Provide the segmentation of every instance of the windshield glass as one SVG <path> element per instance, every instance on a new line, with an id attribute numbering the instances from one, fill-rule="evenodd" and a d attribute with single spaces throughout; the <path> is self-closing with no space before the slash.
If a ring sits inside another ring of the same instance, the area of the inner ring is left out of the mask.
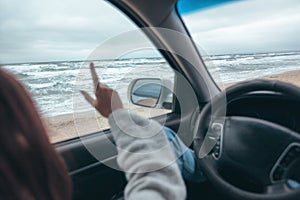
<path id="1" fill-rule="evenodd" d="M 267 0 L 265 1 L 253 0 L 251 1 L 234 1 L 216 6 L 192 12 L 187 12 L 178 5 L 178 12 L 182 13 L 182 17 L 201 54 L 202 54 L 207 67 L 212 76 L 220 87 L 226 87 L 241 81 L 258 78 L 274 79 L 289 82 L 300 86 L 300 71 L 300 42 L 299 38 L 300 32 L 300 1 L 294 0 Z"/>

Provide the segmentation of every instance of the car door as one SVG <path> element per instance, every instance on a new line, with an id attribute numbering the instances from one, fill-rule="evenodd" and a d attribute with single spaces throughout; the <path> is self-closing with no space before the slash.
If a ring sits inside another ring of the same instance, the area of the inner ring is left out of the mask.
<path id="1" fill-rule="evenodd" d="M 158 108 L 149 108 L 141 112 L 136 113 L 143 115 L 148 112 L 147 117 L 154 119 L 176 131 L 181 138 L 188 146 L 192 145 L 196 116 L 202 106 L 210 99 L 211 95 L 218 93 L 218 90 L 205 69 L 198 66 L 203 66 L 202 61 L 193 43 L 189 37 L 179 17 L 176 13 L 175 0 L 163 4 L 159 1 L 143 2 L 143 5 L 138 1 L 111 1 L 112 4 L 122 11 L 141 28 L 143 28 L 141 32 L 147 36 L 146 40 L 151 41 L 154 45 L 154 49 L 150 54 L 156 54 L 154 58 L 160 57 L 154 62 L 158 62 L 156 66 L 148 66 L 147 71 L 144 75 L 140 70 L 131 70 L 132 78 L 130 81 L 134 81 L 134 78 L 155 78 L 171 80 L 172 84 L 171 89 L 173 94 L 170 109 L 162 113 L 153 111 Z M 97 133 L 91 134 L 56 144 L 58 150 L 67 162 L 74 186 L 74 199 L 95 199 L 101 197 L 101 199 L 109 198 L 123 190 L 126 183 L 123 173 L 119 171 L 116 162 L 116 151 L 115 146 L 111 145 L 111 137 L 108 129 Z M 202 192 L 201 196 L 211 197 L 217 193 L 210 192 L 211 186 L 206 184 L 202 184 L 188 183 L 189 198 L 197 198 L 200 187 Z M 157 10 L 149 13 L 150 5 L 160 8 L 161 12 Z M 184 46 L 179 46 L 173 40 L 187 42 Z M 169 38 L 168 30 L 175 31 L 174 37 Z M 168 27 L 167 32 L 158 30 L 160 27 Z M 160 26 L 155 30 L 146 28 L 149 26 Z M 135 58 L 142 54 L 141 52 L 133 52 Z M 101 76 L 107 75 L 111 72 L 101 72 Z M 128 35 L 135 35 L 135 30 Z M 158 17 L 156 14 L 163 13 Z M 149 62 L 144 60 L 143 64 Z M 129 88 L 131 84 L 127 81 Z M 110 45 L 102 44 L 105 47 Z M 105 52 L 100 49 L 99 52 Z M 134 44 L 138 43 L 137 39 Z M 112 42 L 108 39 L 108 43 Z M 125 84 L 121 81 L 121 85 Z M 127 35 L 125 32 L 125 39 Z"/>
<path id="2" fill-rule="evenodd" d="M 95 1 L 87 5 L 83 2 L 55 2 L 44 5 L 34 2 L 25 6 L 19 16 L 25 15 L 22 19 L 16 19 L 19 34 L 14 35 L 7 31 L 3 34 L 12 41 L 11 47 L 18 38 L 22 42 L 19 47 L 11 50 L 16 55 L 23 55 L 19 57 L 7 56 L 3 67 L 14 73 L 27 87 L 36 101 L 42 115 L 49 127 L 49 137 L 67 164 L 73 183 L 73 199 L 109 199 L 123 190 L 126 184 L 124 173 L 120 171 L 116 162 L 117 151 L 111 137 L 107 121 L 96 114 L 94 110 L 80 95 L 79 90 L 86 89 L 92 93 L 92 82 L 88 69 L 89 62 L 94 62 L 101 81 L 116 89 L 124 102 L 128 101 L 127 96 L 127 90 L 131 83 L 138 78 L 155 78 L 161 80 L 167 79 L 172 83 L 169 89 L 172 93 L 170 105 L 166 108 L 162 107 L 148 108 L 126 104 L 128 109 L 141 115 L 152 118 L 176 131 L 185 143 L 190 146 L 192 141 L 196 115 L 204 104 L 209 100 L 210 96 L 218 93 L 218 89 L 204 67 L 201 59 L 196 49 L 176 11 L 176 1 L 146 1 L 142 3 L 138 1 L 113 1 L 109 3 Z M 32 12 L 35 6 L 39 7 L 36 13 Z M 35 23 L 30 23 L 32 18 L 36 18 Z M 22 22 L 28 26 L 21 26 Z M 31 45 L 29 49 L 26 45 Z M 86 32 L 82 33 L 83 28 Z"/>
<path id="3" fill-rule="evenodd" d="M 123 5 L 118 8 L 106 2 L 92 1 L 90 6 L 81 1 L 68 6 L 69 1 L 61 2 L 57 1 L 43 5 L 37 1 L 33 1 L 22 9 L 20 4 L 20 17 L 16 18 L 7 14 L 10 19 L 27 26 L 16 26 L 18 34 L 12 34 L 8 31 L 4 31 L 3 35 L 11 46 L 15 46 L 18 39 L 21 44 L 16 48 L 12 48 L 13 55 L 3 56 L 3 67 L 16 75 L 26 86 L 36 102 L 41 114 L 49 129 L 49 138 L 67 164 L 73 183 L 73 199 L 109 199 L 123 190 L 126 183 L 124 174 L 118 167 L 116 160 L 117 151 L 115 146 L 112 142 L 107 120 L 96 114 L 94 110 L 84 99 L 79 92 L 80 88 L 92 92 L 93 88 L 88 66 L 90 62 L 94 62 L 101 81 L 116 89 L 119 93 L 127 109 L 149 118 L 154 118 L 165 126 L 178 130 L 180 122 L 180 107 L 174 95 L 169 96 L 169 105 L 167 109 L 162 107 L 148 108 L 130 104 L 127 99 L 127 90 L 131 82 L 138 78 L 153 78 L 170 81 L 170 91 L 175 92 L 175 88 L 183 88 L 186 83 L 182 81 L 179 75 L 155 47 L 150 40 L 121 10 L 126 13 L 131 11 Z M 2 6 L 8 9 L 9 4 Z M 83 6 L 86 12 L 82 11 Z M 183 119 L 188 121 L 188 117 Z"/>

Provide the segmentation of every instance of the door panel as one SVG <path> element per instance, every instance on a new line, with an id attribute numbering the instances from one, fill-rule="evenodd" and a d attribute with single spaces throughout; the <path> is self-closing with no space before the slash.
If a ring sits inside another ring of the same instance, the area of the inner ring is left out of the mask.
<path id="1" fill-rule="evenodd" d="M 126 180 L 123 172 L 109 167 L 103 163 L 108 163 L 116 165 L 116 157 L 117 153 L 116 148 L 111 148 L 111 134 L 107 130 L 105 136 L 102 132 L 74 139 L 56 144 L 56 148 L 63 158 L 68 166 L 69 172 L 73 182 L 73 199 L 77 200 L 108 199 L 123 190 L 126 184 Z M 180 115 L 174 114 L 168 114 L 168 119 L 165 125 L 176 130 L 178 127 L 178 123 L 180 120 Z M 102 162 L 98 160 L 87 150 L 86 145 L 92 146 L 94 147 L 93 151 L 105 152 L 102 155 Z M 157 120 L 160 120 L 158 116 Z"/>

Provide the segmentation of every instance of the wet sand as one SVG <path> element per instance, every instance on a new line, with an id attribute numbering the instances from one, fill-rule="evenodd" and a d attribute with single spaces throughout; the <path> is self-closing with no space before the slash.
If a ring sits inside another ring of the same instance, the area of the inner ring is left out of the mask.
<path id="1" fill-rule="evenodd" d="M 76 137 L 85 135 L 90 133 L 94 133 L 99 131 L 104 130 L 109 128 L 108 120 L 102 117 L 95 111 L 91 110 L 91 111 L 79 113 L 68 114 L 45 118 L 45 120 L 49 129 L 49 135 L 50 139 L 53 143 Z M 296 70 L 279 74 L 275 74 L 270 76 L 262 77 L 265 79 L 274 80 L 278 80 L 290 83 L 296 85 L 300 87 L 300 70 Z M 170 112 L 168 110 L 158 109 L 145 108 L 134 106 L 130 106 L 129 110 L 146 117 L 152 117 L 163 114 Z M 225 87 L 228 87 L 233 84 L 226 84 Z"/>

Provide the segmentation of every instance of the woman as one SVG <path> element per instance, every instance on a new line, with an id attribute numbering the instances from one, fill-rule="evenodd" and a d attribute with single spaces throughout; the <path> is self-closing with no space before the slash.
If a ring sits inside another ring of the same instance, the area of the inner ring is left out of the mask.
<path id="1" fill-rule="evenodd" d="M 15 80 L 13 76 L 0 69 L 0 174 L 2 178 L 0 180 L 0 199 L 34 200 L 66 200 L 71 199 L 71 182 L 65 165 L 62 159 L 50 143 L 47 136 L 47 132 L 33 103 L 30 97 L 22 85 Z M 176 163 L 174 155 L 161 126 L 157 123 L 153 122 L 130 113 L 123 109 L 122 103 L 117 93 L 108 87 L 99 83 L 92 63 L 91 67 L 95 88 L 96 100 L 92 99 L 86 92 L 82 91 L 86 99 L 105 117 L 109 117 L 111 127 L 111 131 L 118 148 L 118 155 L 117 159 L 120 166 L 126 174 L 128 182 L 125 191 L 125 199 L 184 199 L 186 196 L 186 190 L 178 167 Z M 159 148 L 165 148 L 161 153 L 152 153 Z M 152 136 L 147 139 L 140 138 L 140 136 Z M 147 156 L 143 159 L 140 159 L 139 155 Z M 129 130 L 139 130 L 132 132 L 128 135 Z M 131 125 L 130 121 L 135 121 Z M 156 135 L 152 135 L 154 130 Z M 148 126 L 145 130 L 144 126 Z"/>
<path id="2" fill-rule="evenodd" d="M 48 138 L 46 129 L 42 122 L 40 117 L 29 95 L 21 84 L 15 80 L 15 78 L 6 72 L 0 69 L 0 160 L 0 199 L 29 200 L 66 200 L 71 199 L 71 183 L 66 166 L 61 158 L 50 143 Z"/>

